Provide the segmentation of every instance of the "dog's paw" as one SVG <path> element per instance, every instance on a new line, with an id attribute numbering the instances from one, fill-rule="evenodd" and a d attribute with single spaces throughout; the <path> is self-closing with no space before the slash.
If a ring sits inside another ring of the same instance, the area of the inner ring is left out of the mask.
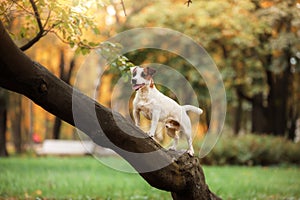
<path id="1" fill-rule="evenodd" d="M 150 136 L 148 137 L 154 138 L 154 134 L 153 134 L 148 131 L 148 132 L 145 133 L 148 135 Z"/>
<path id="2" fill-rule="evenodd" d="M 149 135 L 150 138 L 154 139 L 156 137 L 153 135 Z"/>
<path id="3" fill-rule="evenodd" d="M 187 153 L 191 156 L 195 155 L 194 154 L 194 151 L 192 150 L 187 150 Z"/>
<path id="4" fill-rule="evenodd" d="M 176 151 L 176 147 L 172 146 L 167 149 L 171 151 Z"/>
<path id="5" fill-rule="evenodd" d="M 154 138 L 154 134 L 152 134 L 148 132 L 146 132 L 148 136 L 149 134 L 149 137 Z"/>

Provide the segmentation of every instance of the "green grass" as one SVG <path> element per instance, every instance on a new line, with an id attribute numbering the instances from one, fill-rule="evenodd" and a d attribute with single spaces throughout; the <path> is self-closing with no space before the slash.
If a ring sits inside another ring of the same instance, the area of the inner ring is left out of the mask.
<path id="1" fill-rule="evenodd" d="M 218 194 L 225 199 L 244 200 L 250 200 L 254 199 L 269 200 L 277 199 L 286 200 L 293 200 L 300 199 L 300 168 L 294 167 L 252 167 L 230 166 L 219 166 L 217 167 L 204 167 L 204 171 L 206 178 L 207 184 L 210 186 L 211 190 Z"/>
<path id="2" fill-rule="evenodd" d="M 169 194 L 155 189 L 149 186 L 139 175 L 135 174 L 125 173 L 117 171 L 103 165 L 98 161 L 91 157 L 71 157 L 58 158 L 52 157 L 30 158 L 14 158 L 0 159 L 0 197 L 5 198 L 13 197 L 22 199 L 27 198 L 35 199 L 37 197 L 41 197 L 49 199 L 89 199 L 93 198 L 100 199 L 169 199 Z M 107 158 L 111 162 L 117 162 L 121 163 L 121 161 L 115 158 Z"/>
<path id="3" fill-rule="evenodd" d="M 153 188 L 146 183 L 139 175 L 121 172 L 112 169 L 102 164 L 92 157 L 65 157 L 61 158 L 51 157 L 29 158 L 31 157 L 13 157 L 5 159 L 0 158 L 0 199 L 35 199 L 38 197 L 46 199 L 110 199 L 114 200 L 123 199 L 133 200 L 156 199 L 171 199 L 170 194 Z M 226 166 L 204 166 L 204 170 L 207 182 L 212 191 L 216 193 L 224 199 L 293 199 L 300 199 L 300 169 L 296 167 L 248 167 Z M 112 163 L 123 166 L 124 162 L 116 158 L 105 158 L 108 163 Z"/>

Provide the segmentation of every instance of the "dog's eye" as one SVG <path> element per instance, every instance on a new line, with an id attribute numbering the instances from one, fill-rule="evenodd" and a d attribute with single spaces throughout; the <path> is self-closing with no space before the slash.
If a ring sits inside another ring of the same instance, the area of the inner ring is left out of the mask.
<path id="1" fill-rule="evenodd" d="M 133 77 L 137 75 L 135 74 L 138 72 L 134 71 L 132 75 Z"/>
<path id="2" fill-rule="evenodd" d="M 146 76 L 147 75 L 143 72 L 142 71 L 141 75 L 144 79 Z"/>

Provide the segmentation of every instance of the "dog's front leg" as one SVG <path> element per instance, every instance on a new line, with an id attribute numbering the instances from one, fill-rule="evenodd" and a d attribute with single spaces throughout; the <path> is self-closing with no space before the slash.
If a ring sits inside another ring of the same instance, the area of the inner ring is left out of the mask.
<path id="1" fill-rule="evenodd" d="M 140 127 L 140 113 L 139 109 L 135 108 L 133 110 L 133 115 L 135 123 L 136 126 L 139 127 Z"/>
<path id="2" fill-rule="evenodd" d="M 155 133 L 159 120 L 160 116 L 160 112 L 162 112 L 158 109 L 153 109 L 152 114 L 151 121 L 151 125 L 150 129 L 149 134 L 150 137 L 154 137 Z"/>

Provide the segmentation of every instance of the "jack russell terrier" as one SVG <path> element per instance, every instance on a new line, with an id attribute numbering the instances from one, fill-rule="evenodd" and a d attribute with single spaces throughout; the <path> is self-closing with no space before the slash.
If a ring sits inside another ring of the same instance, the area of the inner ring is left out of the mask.
<path id="1" fill-rule="evenodd" d="M 140 127 L 140 111 L 147 119 L 151 120 L 151 125 L 150 129 L 148 133 L 150 137 L 154 137 L 158 122 L 162 122 L 165 126 L 168 135 L 173 138 L 173 144 L 169 149 L 175 150 L 178 143 L 179 137 L 176 132 L 180 131 L 184 133 L 186 137 L 189 146 L 187 152 L 193 157 L 194 151 L 192 144 L 192 128 L 190 119 L 186 111 L 191 111 L 198 114 L 202 114 L 203 110 L 194 106 L 190 105 L 185 105 L 181 106 L 172 99 L 164 95 L 156 89 L 152 78 L 156 70 L 148 67 L 144 68 L 137 66 L 130 68 L 132 79 L 131 78 L 132 88 L 137 92 L 133 101 L 133 115 L 136 126 Z"/>

